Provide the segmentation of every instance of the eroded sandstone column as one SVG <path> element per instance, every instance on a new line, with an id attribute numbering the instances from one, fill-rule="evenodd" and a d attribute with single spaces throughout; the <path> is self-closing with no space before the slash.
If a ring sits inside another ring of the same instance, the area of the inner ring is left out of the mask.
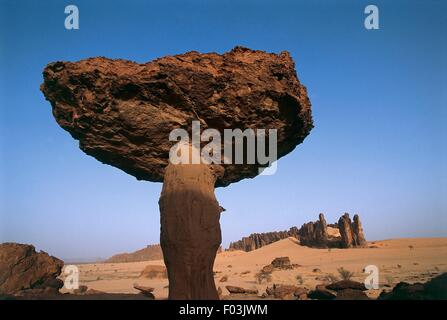
<path id="1" fill-rule="evenodd" d="M 356 245 L 362 247 L 360 246 L 365 246 L 367 242 L 366 241 L 364 234 L 364 233 L 360 219 L 358 215 L 356 213 L 353 218 L 353 230 L 355 242 Z"/>
<path id="2" fill-rule="evenodd" d="M 348 213 L 346 213 L 339 219 L 338 224 L 339 229 L 342 240 L 342 247 L 345 248 L 350 248 L 353 246 L 354 242 L 351 220 Z"/>
<path id="3" fill-rule="evenodd" d="M 166 169 L 163 186 L 159 202 L 161 217 L 161 232 L 160 239 L 169 280 L 169 299 L 219 299 L 216 289 L 213 276 L 213 266 L 216 254 L 221 242 L 221 233 L 219 221 L 221 209 L 214 194 L 214 187 L 216 179 L 215 173 L 210 166 L 203 164 L 169 164 Z"/>

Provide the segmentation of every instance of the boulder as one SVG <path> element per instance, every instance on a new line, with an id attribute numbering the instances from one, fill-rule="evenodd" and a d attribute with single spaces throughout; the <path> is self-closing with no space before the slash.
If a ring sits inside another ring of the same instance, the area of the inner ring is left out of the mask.
<path id="1" fill-rule="evenodd" d="M 261 271 L 263 273 L 268 273 L 268 274 L 273 272 L 274 270 L 274 266 L 271 264 L 264 266 Z"/>
<path id="2" fill-rule="evenodd" d="M 140 275 L 141 276 L 139 277 L 152 279 L 153 278 L 159 278 L 163 279 L 167 278 L 167 271 L 165 266 L 155 265 L 147 265 L 143 270 Z"/>
<path id="3" fill-rule="evenodd" d="M 358 282 L 350 280 L 342 280 L 328 285 L 327 284 L 326 288 L 334 291 L 341 291 L 347 289 L 351 289 L 355 290 L 366 291 L 367 289 L 363 283 Z"/>
<path id="4" fill-rule="evenodd" d="M 370 300 L 370 299 L 362 290 L 358 290 L 347 288 L 349 289 L 344 289 L 337 292 L 337 295 L 335 300 Z"/>
<path id="5" fill-rule="evenodd" d="M 84 285 L 81 285 L 77 288 L 79 289 L 74 289 L 73 293 L 76 294 L 84 294 L 88 291 L 88 287 Z"/>
<path id="6" fill-rule="evenodd" d="M 305 294 L 306 296 L 308 291 L 306 288 L 294 286 L 295 285 L 284 285 L 274 284 L 273 287 L 267 287 L 266 289 L 266 293 L 271 296 L 275 298 L 285 300 L 301 298 L 302 299 L 303 299 Z"/>
<path id="7" fill-rule="evenodd" d="M 289 257 L 276 257 L 271 263 L 271 264 L 274 268 L 283 269 L 292 269 L 292 266 Z"/>
<path id="8" fill-rule="evenodd" d="M 233 294 L 244 294 L 246 291 L 247 290 L 241 287 L 233 286 L 225 286 L 228 291 Z"/>
<path id="9" fill-rule="evenodd" d="M 152 292 L 154 291 L 154 288 L 150 287 L 142 286 L 136 284 L 135 283 L 133 287 L 139 291 L 140 291 L 140 293 L 152 299 L 155 299 L 155 297 Z"/>
<path id="10" fill-rule="evenodd" d="M 332 300 L 336 298 L 336 295 L 330 291 L 323 285 L 317 285 L 316 288 L 308 293 L 308 297 L 311 299 L 320 300 Z"/>
<path id="11" fill-rule="evenodd" d="M 378 299 L 383 300 L 447 300 L 447 273 L 442 273 L 444 274 L 439 275 L 425 283 L 418 283 L 410 284 L 405 282 L 401 282 L 396 285 L 391 292 L 382 291 Z"/>
<path id="12" fill-rule="evenodd" d="M 4 243 L 0 245 L 0 295 L 9 295 L 14 294 L 22 290 L 32 289 L 45 291 L 47 289 L 56 292 L 62 287 L 63 282 L 56 278 L 60 275 L 63 265 L 63 261 L 49 255 L 42 251 L 36 252 L 34 246 L 30 245 L 14 243 Z"/>

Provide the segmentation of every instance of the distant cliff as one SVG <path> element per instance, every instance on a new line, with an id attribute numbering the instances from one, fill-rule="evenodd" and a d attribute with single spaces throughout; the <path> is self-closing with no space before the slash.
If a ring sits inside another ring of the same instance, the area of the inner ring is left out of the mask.
<path id="1" fill-rule="evenodd" d="M 149 245 L 145 248 L 139 250 L 132 253 L 125 253 L 117 254 L 104 261 L 106 263 L 114 263 L 129 262 L 133 262 L 153 260 L 158 260 L 163 259 L 163 256 L 161 248 L 159 244 L 155 244 L 153 245 Z"/>

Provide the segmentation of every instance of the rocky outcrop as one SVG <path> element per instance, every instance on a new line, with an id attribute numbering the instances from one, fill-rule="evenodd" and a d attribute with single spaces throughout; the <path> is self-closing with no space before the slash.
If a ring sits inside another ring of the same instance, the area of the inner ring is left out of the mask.
<path id="1" fill-rule="evenodd" d="M 329 238 L 328 240 L 327 224 L 323 214 L 321 212 L 319 215 L 319 220 L 315 222 L 310 222 L 305 224 L 300 228 L 298 233 L 301 244 L 312 247 L 322 248 L 326 248 L 328 245 Z"/>
<path id="2" fill-rule="evenodd" d="M 316 290 L 311 290 L 308 294 L 308 298 L 316 300 L 333 300 L 336 298 L 336 294 L 333 293 L 329 290 L 323 285 L 317 285 L 315 289 Z"/>
<path id="3" fill-rule="evenodd" d="M 367 243 L 364 234 L 362 225 L 359 217 L 356 213 L 353 218 L 353 226 L 352 224 L 354 242 L 354 246 L 359 246 L 361 247 L 366 246 Z"/>
<path id="4" fill-rule="evenodd" d="M 378 299 L 381 300 L 447 300 L 447 273 L 442 273 L 444 274 L 439 275 L 425 283 L 418 283 L 410 284 L 405 282 L 401 282 L 396 285 L 391 292 L 387 292 L 383 291 L 380 295 Z"/>
<path id="5" fill-rule="evenodd" d="M 256 289 L 248 289 L 236 286 L 226 286 L 225 288 L 227 289 L 230 294 L 258 294 L 258 290 Z"/>
<path id="6" fill-rule="evenodd" d="M 266 290 L 266 295 L 271 296 L 276 299 L 287 300 L 303 300 L 307 299 L 307 294 L 308 290 L 305 288 L 292 285 L 275 284 L 271 287 L 267 287 Z"/>
<path id="7" fill-rule="evenodd" d="M 154 260 L 158 260 L 163 259 L 163 256 L 160 244 L 155 244 L 153 245 L 149 245 L 145 248 L 136 251 L 131 253 L 125 253 L 117 254 L 104 261 L 106 263 L 111 263 L 134 262 L 147 261 Z"/>
<path id="8" fill-rule="evenodd" d="M 366 246 L 366 241 L 359 216 L 356 214 L 352 223 L 347 213 L 343 215 L 337 223 L 331 224 L 327 224 L 324 215 L 320 212 L 318 221 L 305 223 L 299 228 L 293 227 L 286 231 L 262 233 L 255 233 L 238 241 L 230 243 L 229 250 L 235 250 L 252 251 L 272 243 L 289 237 L 293 237 L 299 239 L 301 245 L 317 248 L 338 248 L 361 247 Z"/>
<path id="9" fill-rule="evenodd" d="M 63 265 L 63 261 L 51 256 L 44 252 L 36 252 L 34 246 L 30 245 L 14 243 L 4 243 L 0 245 L 0 295 L 24 294 L 24 291 L 28 291 L 28 294 L 58 293 L 58 291 L 63 285 L 63 281 L 57 278 L 61 272 Z"/>
<path id="10" fill-rule="evenodd" d="M 370 299 L 365 292 L 367 289 L 363 283 L 358 282 L 350 280 L 343 280 L 327 285 L 321 284 L 316 286 L 315 290 L 311 290 L 308 295 L 309 299 L 322 300 L 368 300 Z"/>
<path id="11" fill-rule="evenodd" d="M 344 248 L 361 247 L 366 245 L 366 241 L 363 233 L 363 229 L 358 215 L 354 215 L 354 222 L 353 224 L 347 212 L 339 219 L 338 224 L 341 237 L 341 246 Z"/>
<path id="12" fill-rule="evenodd" d="M 166 56 L 144 64 L 119 59 L 115 60 L 99 57 L 73 62 L 56 62 L 48 64 L 43 73 L 44 81 L 40 89 L 51 103 L 53 114 L 59 125 L 77 139 L 82 150 L 102 162 L 116 167 L 142 180 L 164 182 L 159 202 L 161 227 L 160 242 L 169 277 L 169 299 L 218 299 L 212 273 L 212 266 L 221 241 L 219 218 L 223 209 L 215 199 L 214 188 L 257 176 L 269 164 L 257 154 L 254 158 L 248 156 L 239 162 L 239 153 L 226 154 L 225 149 L 248 151 L 241 139 L 224 139 L 219 151 L 212 149 L 213 156 L 220 154 L 216 164 L 210 165 L 206 160 L 197 165 L 172 163 L 170 154 L 179 130 L 184 134 L 181 140 L 186 144 L 181 154 L 194 144 L 194 150 L 208 146 L 210 141 L 199 135 L 206 129 L 213 129 L 213 143 L 217 134 L 225 138 L 224 129 L 256 129 L 258 140 L 264 148 L 274 133 L 269 130 L 276 129 L 276 160 L 289 153 L 303 141 L 313 127 L 311 108 L 306 89 L 298 80 L 293 60 L 288 52 L 277 54 L 237 47 L 225 54 L 190 52 L 173 56 Z M 191 131 L 199 124 L 198 134 Z"/>
<path id="13" fill-rule="evenodd" d="M 298 234 L 298 230 L 296 227 L 292 227 L 287 231 L 283 231 L 263 233 L 254 233 L 247 237 L 244 237 L 240 240 L 235 242 L 231 242 L 229 246 L 229 250 L 235 250 L 250 251 L 258 249 L 264 246 L 289 237 L 293 237 L 297 238 Z"/>
<path id="14" fill-rule="evenodd" d="M 346 289 L 338 291 L 335 300 L 370 300 L 370 299 L 366 294 L 366 293 L 361 290 L 349 289 Z"/>
<path id="15" fill-rule="evenodd" d="M 147 265 L 143 270 L 140 275 L 141 278 L 146 278 L 150 279 L 157 278 L 167 278 L 167 271 L 165 266 L 157 265 Z"/>
<path id="16" fill-rule="evenodd" d="M 134 288 L 140 292 L 140 294 L 142 294 L 147 297 L 151 299 L 155 299 L 155 297 L 153 293 L 154 289 L 155 288 L 143 286 L 136 284 L 134 284 Z"/>
<path id="17" fill-rule="evenodd" d="M 350 280 L 341 280 L 326 286 L 327 289 L 335 291 L 340 291 L 348 289 L 364 291 L 367 290 L 367 289 L 364 284 L 356 281 Z"/>
<path id="18" fill-rule="evenodd" d="M 271 265 L 275 268 L 287 270 L 288 269 L 292 269 L 293 267 L 292 265 L 289 257 L 277 257 L 279 258 L 275 258 L 271 263 Z"/>

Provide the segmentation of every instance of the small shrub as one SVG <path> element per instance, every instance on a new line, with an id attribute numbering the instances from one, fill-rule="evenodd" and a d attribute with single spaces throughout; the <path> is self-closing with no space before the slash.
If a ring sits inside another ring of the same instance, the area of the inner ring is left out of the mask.
<path id="1" fill-rule="evenodd" d="M 342 267 L 341 267 L 337 269 L 338 273 L 339 273 L 342 280 L 349 280 L 353 277 L 354 273 L 347 270 Z"/>

